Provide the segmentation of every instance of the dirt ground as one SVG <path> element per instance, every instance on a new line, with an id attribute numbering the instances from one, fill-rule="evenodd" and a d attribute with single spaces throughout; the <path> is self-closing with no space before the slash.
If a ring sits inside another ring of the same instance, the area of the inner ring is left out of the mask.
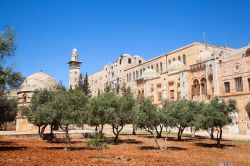
<path id="1" fill-rule="evenodd" d="M 0 165 L 44 165 L 114 165 L 141 165 L 139 166 L 147 165 L 151 166 L 160 165 L 175 166 L 179 165 L 183 166 L 186 165 L 188 166 L 193 165 L 202 166 L 219 165 L 219 163 L 230 163 L 236 166 L 245 166 L 250 165 L 250 141 L 221 141 L 225 146 L 222 148 L 218 148 L 213 144 L 216 142 L 209 139 L 199 137 L 191 138 L 186 136 L 182 142 L 177 142 L 173 136 L 165 143 L 163 139 L 159 139 L 160 144 L 168 147 L 167 150 L 162 151 L 157 149 L 152 137 L 145 135 L 134 136 L 130 135 L 121 135 L 119 144 L 109 144 L 108 149 L 103 151 L 103 159 L 98 159 L 98 151 L 87 146 L 86 139 L 72 139 L 73 150 L 69 151 L 65 150 L 65 143 L 54 143 L 50 144 L 43 140 L 14 139 L 0 138 Z"/>

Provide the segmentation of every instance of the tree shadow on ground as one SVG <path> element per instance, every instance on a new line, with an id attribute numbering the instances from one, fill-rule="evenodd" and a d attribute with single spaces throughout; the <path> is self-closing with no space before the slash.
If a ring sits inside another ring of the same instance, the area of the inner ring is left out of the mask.
<path id="1" fill-rule="evenodd" d="M 67 140 L 63 138 L 55 138 L 57 139 L 53 139 L 52 142 L 49 142 L 46 140 L 44 140 L 48 142 L 48 143 L 55 144 L 63 144 L 67 143 Z M 72 144 L 80 143 L 82 141 L 77 141 L 73 140 L 75 141 L 70 141 L 71 145 Z"/>
<path id="2" fill-rule="evenodd" d="M 71 151 L 75 151 L 88 150 L 95 150 L 95 148 L 89 147 L 85 146 L 87 147 L 71 147 Z M 66 150 L 66 146 L 62 146 L 58 147 L 46 147 L 43 149 L 50 150 Z"/>
<path id="3" fill-rule="evenodd" d="M 138 147 L 140 150 L 160 150 L 160 149 L 154 146 L 142 146 Z"/>
<path id="4" fill-rule="evenodd" d="M 117 140 L 115 143 L 112 139 L 112 142 L 109 142 L 115 145 L 124 144 L 141 144 L 144 142 L 140 141 L 139 141 L 135 139 L 125 139 L 121 140 Z"/>
<path id="5" fill-rule="evenodd" d="M 157 147 L 153 146 L 142 146 L 137 148 L 141 149 L 139 150 L 161 150 Z M 167 146 L 165 150 L 170 150 L 177 151 L 186 150 L 187 148 L 176 147 L 174 146 L 169 146 L 168 148 Z"/>
<path id="6" fill-rule="evenodd" d="M 27 149 L 27 147 L 25 146 L 0 146 L 0 151 L 10 151 L 23 150 Z"/>
<path id="7" fill-rule="evenodd" d="M 197 146 L 208 148 L 220 148 L 233 147 L 237 147 L 235 145 L 227 144 L 220 144 L 220 146 L 216 145 L 218 144 L 204 143 L 195 143 L 196 147 Z"/>
<path id="8" fill-rule="evenodd" d="M 183 137 L 181 138 L 183 139 L 179 140 L 175 137 L 170 136 L 170 137 L 167 138 L 168 141 L 181 142 L 189 142 L 198 141 L 202 141 L 208 139 L 207 137 L 202 137 L 198 136 L 192 137 Z"/>
<path id="9" fill-rule="evenodd" d="M 172 146 L 168 147 L 167 145 L 166 150 L 170 150 L 177 151 L 186 150 L 187 148 L 178 147 Z"/>
<path id="10" fill-rule="evenodd" d="M 27 148 L 26 146 L 18 146 L 15 142 L 9 141 L 0 141 L 0 151 L 10 151 L 23 150 Z"/>

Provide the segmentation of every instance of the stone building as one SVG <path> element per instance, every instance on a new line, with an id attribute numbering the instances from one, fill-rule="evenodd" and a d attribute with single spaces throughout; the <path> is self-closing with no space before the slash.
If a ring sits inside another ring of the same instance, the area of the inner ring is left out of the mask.
<path id="1" fill-rule="evenodd" d="M 175 100 L 183 98 L 191 100 L 202 101 L 208 102 L 213 96 L 220 96 L 226 98 L 234 98 L 237 100 L 239 112 L 236 117 L 234 126 L 228 126 L 228 132 L 236 133 L 250 134 L 250 55 L 250 45 L 239 49 L 235 49 L 227 47 L 214 46 L 202 43 L 193 43 L 191 44 L 175 50 L 146 61 L 141 57 L 125 55 L 122 56 L 115 62 L 105 66 L 104 69 L 89 76 L 92 96 L 95 96 L 99 93 L 103 92 L 105 88 L 110 82 L 114 90 L 118 83 L 116 80 L 130 88 L 134 96 L 135 97 L 144 96 L 149 98 L 156 104 L 161 106 L 163 99 Z M 120 62 L 122 58 L 126 58 L 125 61 Z M 133 59 L 133 63 L 127 59 Z"/>
<path id="2" fill-rule="evenodd" d="M 32 96 L 35 90 L 42 90 L 46 89 L 50 91 L 58 90 L 59 86 L 58 82 L 54 78 L 43 72 L 39 72 L 31 75 L 26 78 L 18 90 L 17 93 L 18 107 L 20 111 L 21 106 L 22 107 L 26 107 L 30 104 Z M 32 124 L 30 124 L 25 116 L 22 116 L 20 112 L 18 112 L 18 114 L 16 118 L 16 131 L 21 132 L 26 132 L 37 131 L 37 127 Z"/>
<path id="3" fill-rule="evenodd" d="M 116 90 L 120 89 L 125 82 L 124 80 L 125 76 L 125 70 L 128 68 L 136 66 L 144 62 L 145 61 L 142 57 L 138 56 L 134 56 L 127 54 L 122 54 L 118 59 L 118 60 L 104 66 L 104 69 L 101 70 L 89 76 L 89 80 L 91 91 L 93 96 L 97 96 L 100 93 L 104 92 L 105 88 L 110 88 L 108 89 Z M 139 74 L 134 72 L 135 73 L 130 73 L 130 77 L 134 76 Z"/>
<path id="4" fill-rule="evenodd" d="M 53 91 L 58 90 L 59 86 L 60 86 L 57 80 L 47 74 L 43 72 L 38 72 L 27 77 L 19 88 L 19 89 L 15 90 L 11 95 L 16 98 L 17 98 L 18 102 L 18 106 L 19 110 L 18 114 L 16 118 L 16 131 L 21 132 L 33 132 L 37 131 L 37 127 L 32 124 L 29 123 L 26 117 L 21 115 L 20 112 L 21 107 L 25 107 L 29 106 L 34 91 L 39 90 L 44 90 Z M 69 88 L 75 88 L 79 85 L 80 75 L 80 64 L 83 62 L 78 61 L 78 52 L 76 48 L 74 48 L 72 52 L 71 59 L 68 63 L 69 65 Z"/>

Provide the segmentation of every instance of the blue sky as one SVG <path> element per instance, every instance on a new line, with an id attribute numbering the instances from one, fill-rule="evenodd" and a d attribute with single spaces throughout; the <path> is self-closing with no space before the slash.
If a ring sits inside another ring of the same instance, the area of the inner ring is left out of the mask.
<path id="1" fill-rule="evenodd" d="M 66 63 L 70 58 L 72 49 L 75 47 L 79 50 L 79 57 L 83 62 L 81 72 L 90 74 L 101 69 L 104 65 L 117 59 L 119 55 L 126 53 L 143 56 L 146 60 L 193 42 L 202 42 L 202 32 L 205 33 L 207 42 L 214 45 L 225 45 L 225 34 L 227 37 L 227 45 L 231 47 L 238 48 L 250 43 L 250 1 L 248 0 L 182 0 L 70 0 L 6 0 L 0 0 L 0 31 L 4 30 L 7 26 L 12 26 L 17 34 L 17 47 L 16 56 L 10 60 L 16 63 L 16 70 L 22 72 L 24 76 L 43 70 L 57 79 L 62 81 L 67 87 L 68 83 L 68 66 Z"/>

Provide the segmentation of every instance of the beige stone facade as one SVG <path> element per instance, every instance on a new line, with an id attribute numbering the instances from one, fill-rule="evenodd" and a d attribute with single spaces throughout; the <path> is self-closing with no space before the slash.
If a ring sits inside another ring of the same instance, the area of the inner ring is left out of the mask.
<path id="1" fill-rule="evenodd" d="M 235 49 L 226 47 L 221 47 L 209 45 L 202 43 L 193 43 L 184 47 L 180 48 L 146 61 L 141 57 L 125 55 L 126 56 L 120 56 L 118 60 L 104 67 L 104 69 L 89 76 L 92 96 L 95 96 L 104 91 L 105 87 L 111 83 L 113 91 L 118 84 L 124 84 L 131 89 L 131 91 L 135 97 L 144 96 L 149 98 L 156 104 L 161 105 L 163 100 L 166 99 L 175 100 L 183 98 L 187 99 L 208 102 L 213 96 L 220 96 L 226 98 L 234 98 L 237 100 L 239 113 L 236 114 L 235 123 L 233 126 L 228 126 L 228 132 L 235 133 L 250 134 L 250 64 L 250 45 L 239 49 Z M 128 63 L 128 58 L 133 59 L 133 63 Z M 230 85 L 230 90 L 228 93 L 228 81 Z M 118 63 L 124 58 L 123 63 Z"/>
<path id="2" fill-rule="evenodd" d="M 38 72 L 27 77 L 24 81 L 20 88 L 19 88 L 17 92 L 18 108 L 19 110 L 16 119 L 16 131 L 19 132 L 36 132 L 38 128 L 35 126 L 29 123 L 26 117 L 21 115 L 20 111 L 21 109 L 21 107 L 26 107 L 30 104 L 32 96 L 35 90 L 42 90 L 46 89 L 50 91 L 54 91 L 54 90 L 58 89 L 59 85 L 57 81 L 54 78 L 43 72 Z"/>
<path id="3" fill-rule="evenodd" d="M 124 79 L 126 76 L 125 70 L 132 67 L 136 66 L 144 62 L 145 61 L 142 57 L 138 56 L 133 56 L 128 54 L 124 54 L 120 56 L 118 60 L 104 66 L 104 69 L 101 70 L 89 76 L 89 81 L 92 94 L 92 96 L 97 96 L 99 92 L 100 93 L 104 92 L 105 88 L 109 88 L 113 90 L 120 89 L 124 82 L 125 84 Z M 139 74 L 134 72 L 135 73 L 130 73 L 131 77 Z"/>

